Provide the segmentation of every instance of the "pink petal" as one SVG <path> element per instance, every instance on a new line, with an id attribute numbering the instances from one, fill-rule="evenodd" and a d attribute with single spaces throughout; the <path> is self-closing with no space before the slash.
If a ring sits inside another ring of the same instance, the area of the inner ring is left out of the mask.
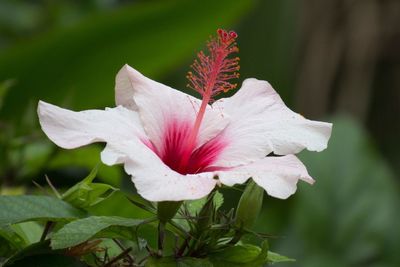
<path id="1" fill-rule="evenodd" d="M 216 185 L 216 181 L 212 172 L 207 172 L 191 175 L 182 175 L 172 170 L 162 162 L 160 158 L 141 142 L 129 141 L 124 141 L 117 145 L 109 146 L 102 152 L 102 161 L 106 163 L 111 164 L 122 162 L 124 163 L 125 171 L 132 176 L 132 180 L 141 196 L 150 201 L 175 201 L 195 199 L 201 198 L 209 194 Z"/>
<path id="2" fill-rule="evenodd" d="M 116 96 L 117 104 L 122 104 L 133 109 L 138 109 L 142 121 L 148 136 L 156 148 L 161 152 L 164 148 L 164 144 L 165 138 L 168 133 L 170 125 L 174 124 L 183 129 L 189 125 L 189 128 L 194 123 L 196 115 L 201 103 L 200 100 L 184 93 L 152 80 L 144 76 L 126 64 L 119 72 L 116 79 Z M 196 147 L 200 146 L 215 136 L 225 128 L 228 122 L 227 117 L 218 109 L 213 109 L 209 105 L 201 126 Z"/>
<path id="3" fill-rule="evenodd" d="M 102 161 L 106 164 L 111 165 L 123 163 L 128 174 L 133 175 L 132 179 L 141 195 L 151 201 L 175 201 L 201 198 L 208 194 L 215 187 L 216 181 L 213 173 L 209 172 L 193 175 L 182 175 L 172 170 L 161 161 L 148 145 L 146 137 L 137 113 L 120 106 L 112 109 L 102 110 L 90 110 L 75 112 L 68 110 L 40 101 L 38 108 L 39 119 L 43 130 L 52 141 L 63 148 L 74 148 L 95 142 L 108 142 L 101 155 Z"/>
<path id="4" fill-rule="evenodd" d="M 260 186 L 264 188 L 269 195 L 278 198 L 285 199 L 296 192 L 298 180 L 302 180 L 312 184 L 314 181 L 309 175 L 305 167 L 297 157 L 293 155 L 286 155 L 288 156 L 276 157 L 267 157 L 246 165 L 232 168 L 225 171 L 216 171 L 220 181 L 224 184 L 230 186 L 243 183 L 250 177 Z"/>
<path id="5" fill-rule="evenodd" d="M 56 144 L 61 147 L 69 149 L 78 147 L 97 142 L 117 142 L 122 139 L 147 139 L 142 127 L 137 113 L 121 106 L 114 108 L 109 108 L 105 110 L 88 110 L 79 112 L 75 112 L 52 105 L 39 100 L 38 110 L 39 120 L 43 130 L 49 138 Z"/>
<path id="6" fill-rule="evenodd" d="M 229 143 L 221 155 L 221 159 L 217 164 L 223 166 L 235 166 L 251 162 L 264 157 L 272 152 L 278 155 L 296 154 L 305 148 L 312 151 L 320 151 L 325 149 L 329 140 L 332 126 L 330 123 L 308 120 L 287 108 L 279 96 L 268 82 L 255 79 L 246 79 L 242 87 L 233 97 L 220 99 L 213 104 L 213 108 L 218 108 L 222 110 L 230 116 L 231 122 L 224 131 L 224 136 Z"/>

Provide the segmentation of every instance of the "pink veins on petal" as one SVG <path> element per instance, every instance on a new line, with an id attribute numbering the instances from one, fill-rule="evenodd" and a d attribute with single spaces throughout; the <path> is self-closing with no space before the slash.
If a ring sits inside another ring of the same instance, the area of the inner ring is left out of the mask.
<path id="1" fill-rule="evenodd" d="M 189 159 L 185 165 L 181 165 L 181 160 L 188 149 L 185 142 L 191 133 L 192 127 L 192 123 L 188 121 L 178 121 L 173 119 L 166 125 L 162 140 L 162 147 L 157 148 L 149 141 L 143 141 L 146 145 L 156 153 L 167 166 L 179 173 L 184 174 L 192 174 L 215 170 L 219 168 L 213 165 L 222 151 L 226 147 L 227 143 L 223 138 L 222 135 L 218 135 L 197 148 L 192 150 Z"/>
<path id="2" fill-rule="evenodd" d="M 188 73 L 189 85 L 187 86 L 198 92 L 202 96 L 202 101 L 196 117 L 194 121 L 179 121 L 172 119 L 166 124 L 163 135 L 162 147 L 158 148 L 149 142 L 143 142 L 162 159 L 164 163 L 172 169 L 182 174 L 191 174 L 219 169 L 212 165 L 218 158 L 222 150 L 226 147 L 227 143 L 223 138 L 221 134 L 203 144 L 197 144 L 201 124 L 205 115 L 208 104 L 218 94 L 236 88 L 236 84 L 232 84 L 229 80 L 239 77 L 239 57 L 229 58 L 231 54 L 238 52 L 238 48 L 236 42 L 237 34 L 232 31 L 228 32 L 219 28 L 217 32 L 217 38 L 213 38 L 207 43 L 208 53 L 199 52 L 198 57 L 191 66 L 193 70 Z"/>

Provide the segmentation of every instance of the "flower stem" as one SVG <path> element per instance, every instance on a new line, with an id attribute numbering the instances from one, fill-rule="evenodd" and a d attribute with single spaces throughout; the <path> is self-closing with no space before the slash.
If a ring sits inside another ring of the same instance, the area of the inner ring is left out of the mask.
<path id="1" fill-rule="evenodd" d="M 160 221 L 158 225 L 158 253 L 161 257 L 162 255 L 165 236 L 165 222 Z"/>
<path id="2" fill-rule="evenodd" d="M 113 264 L 124 258 L 126 256 L 127 256 L 132 249 L 131 247 L 129 248 L 128 248 L 122 252 L 117 256 L 113 258 L 113 259 L 103 266 L 104 267 L 109 267 L 113 266 Z"/>
<path id="3" fill-rule="evenodd" d="M 118 239 L 114 238 L 112 239 L 124 252 L 126 249 L 123 245 Z M 134 261 L 134 260 L 130 254 L 129 253 L 126 255 L 130 263 L 133 263 Z"/>
<path id="4" fill-rule="evenodd" d="M 165 223 L 171 220 L 175 215 L 178 211 L 183 202 L 184 201 L 165 201 L 161 202 L 158 202 L 157 207 L 157 216 L 160 221 L 161 222 Z"/>
<path id="5" fill-rule="evenodd" d="M 54 225 L 54 223 L 55 222 L 49 221 L 48 222 L 47 221 L 43 232 L 40 239 L 41 242 L 45 240 L 47 236 L 47 235 L 51 229 Z"/>
<path id="6" fill-rule="evenodd" d="M 182 257 L 186 249 L 187 248 L 188 248 L 189 243 L 191 239 L 191 236 L 187 236 L 183 242 L 181 246 L 178 250 L 176 254 L 176 257 Z"/>

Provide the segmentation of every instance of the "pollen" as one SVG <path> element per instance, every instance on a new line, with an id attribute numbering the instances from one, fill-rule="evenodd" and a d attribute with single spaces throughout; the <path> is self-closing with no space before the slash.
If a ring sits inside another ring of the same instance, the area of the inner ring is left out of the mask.
<path id="1" fill-rule="evenodd" d="M 197 54 L 197 58 L 191 66 L 192 70 L 188 72 L 187 78 L 189 82 L 188 86 L 198 92 L 203 98 L 210 100 L 221 92 L 227 92 L 237 87 L 237 83 L 231 83 L 230 80 L 235 79 L 239 77 L 239 57 L 229 57 L 233 54 L 239 51 L 236 41 L 238 35 L 233 31 L 228 32 L 222 29 L 217 29 L 217 37 L 211 37 L 207 44 L 207 54 L 202 51 Z"/>

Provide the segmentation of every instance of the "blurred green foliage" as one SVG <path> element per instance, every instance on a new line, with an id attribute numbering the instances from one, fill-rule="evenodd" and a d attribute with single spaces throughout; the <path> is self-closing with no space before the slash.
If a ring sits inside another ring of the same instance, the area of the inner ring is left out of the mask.
<path id="1" fill-rule="evenodd" d="M 398 187 L 395 181 L 394 176 L 383 159 L 378 154 L 364 130 L 353 120 L 343 117 L 333 120 L 334 127 L 328 150 L 321 153 L 302 152 L 301 156 L 311 175 L 316 178 L 316 182 L 312 187 L 304 183 L 299 183 L 299 189 L 293 200 L 290 214 L 286 221 L 287 231 L 279 231 L 279 237 L 272 244 L 278 246 L 278 250 L 284 254 L 296 258 L 299 266 L 397 266 L 400 262 L 400 257 L 395 251 L 400 245 L 400 230 L 395 223 L 400 219 L 398 209 L 400 203 Z M 260 219 L 259 225 L 261 231 L 270 231 Z M 266 222 L 272 215 L 266 211 L 262 217 Z"/>
<path id="2" fill-rule="evenodd" d="M 292 103 L 295 66 L 295 10 L 298 6 L 297 2 L 289 0 L 255 1 L 193 1 L 176 0 L 168 1 L 126 1 L 108 0 L 72 1 L 58 1 L 0 1 L 0 178 L 1 194 L 23 193 L 33 190 L 31 179 L 44 183 L 43 174 L 47 172 L 53 182 L 67 186 L 74 183 L 70 178 L 80 179 L 99 162 L 101 147 L 95 145 L 71 151 L 56 149 L 44 136 L 39 129 L 35 112 L 37 100 L 41 99 L 66 107 L 77 109 L 100 108 L 114 105 L 113 89 L 115 73 L 127 62 L 151 78 L 162 79 L 182 90 L 187 65 L 217 27 L 237 26 L 241 51 L 242 77 L 254 77 L 269 80 L 287 102 Z M 313 187 L 300 183 L 298 193 L 286 202 L 265 198 L 263 212 L 257 222 L 257 230 L 280 236 L 271 241 L 272 248 L 298 260 L 286 266 L 400 266 L 400 255 L 396 250 L 400 245 L 400 231 L 398 227 L 399 187 L 386 163 L 360 126 L 352 120 L 340 118 L 334 121 L 334 129 L 328 150 L 321 153 L 304 153 L 300 156 L 317 182 Z M 34 222 L 24 222 L 0 227 L 0 242 L 9 241 L 9 247 L 1 246 L 0 251 L 4 255 L 27 246 L 38 240 L 44 226 Z M 114 215 L 140 219 L 150 217 L 148 213 L 132 205 L 122 192 L 116 192 L 107 199 L 87 209 L 92 213 L 100 216 Z M 113 186 L 121 186 L 121 178 L 126 178 L 120 168 L 100 165 L 97 177 Z M 43 252 L 53 266 L 72 259 Z M 128 179 L 124 179 L 122 191 L 133 192 L 134 188 Z M 230 192 L 225 196 L 225 202 L 237 203 L 237 194 Z M 146 232 L 151 243 L 155 243 L 155 237 Z M 33 257 L 26 260 L 40 261 L 40 257 Z"/>
<path id="3" fill-rule="evenodd" d="M 52 220 L 56 221 L 84 217 L 84 213 L 63 201 L 49 196 L 40 196 L 26 195 L 24 196 L 0 196 L 0 204 L 2 208 L 0 212 L 0 226 L 4 226 L 21 222 L 37 220 Z"/>
<path id="4" fill-rule="evenodd" d="M 71 107 L 81 109 L 109 106 L 113 104 L 114 95 L 113 90 L 115 74 L 125 63 L 129 63 L 150 77 L 158 77 L 173 70 L 184 59 L 191 56 L 216 28 L 227 26 L 248 9 L 253 1 L 204 1 L 200 4 L 196 1 L 155 1 L 132 4 L 116 9 L 89 15 L 76 25 L 51 31 L 45 35 L 26 43 L 15 44 L 0 55 L 0 80 L 14 79 L 16 83 L 8 95 L 1 113 L 4 116 L 15 116 L 14 111 L 22 109 L 31 99 L 41 99 L 58 104 L 65 104 L 65 97 L 69 98 Z"/>

